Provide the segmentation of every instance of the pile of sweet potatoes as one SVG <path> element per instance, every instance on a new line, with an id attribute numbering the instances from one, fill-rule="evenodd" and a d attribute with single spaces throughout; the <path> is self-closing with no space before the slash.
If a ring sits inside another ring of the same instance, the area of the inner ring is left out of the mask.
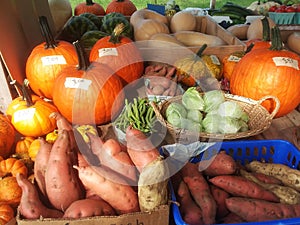
<path id="1" fill-rule="evenodd" d="M 254 161 L 244 165 L 240 165 L 229 155 L 224 151 L 220 151 L 208 166 L 209 167 L 202 168 L 199 163 L 193 163 L 189 162 L 177 173 L 171 179 L 182 219 L 189 225 L 237 223 L 250 222 L 257 222 L 299 217 L 300 215 L 300 198 L 299 185 L 300 173 L 297 169 L 293 169 L 281 164 L 269 163 L 263 163 L 258 161 Z"/>
<path id="2" fill-rule="evenodd" d="M 157 206 L 168 204 L 168 189 L 167 185 L 169 176 L 160 176 L 168 174 L 168 170 L 158 150 L 141 131 L 128 127 L 126 133 L 127 145 L 124 146 L 114 139 L 102 140 L 99 136 L 92 133 L 85 133 L 88 137 L 88 144 L 85 140 L 83 135 L 75 129 L 59 113 L 53 113 L 52 117 L 56 118 L 59 136 L 52 145 L 41 138 L 41 146 L 37 154 L 34 167 L 34 183 L 30 182 L 23 174 L 16 174 L 17 181 L 22 190 L 22 197 L 18 208 L 21 218 L 31 219 L 48 218 L 68 218 L 75 219 L 94 216 L 117 216 L 123 214 L 154 210 Z"/>

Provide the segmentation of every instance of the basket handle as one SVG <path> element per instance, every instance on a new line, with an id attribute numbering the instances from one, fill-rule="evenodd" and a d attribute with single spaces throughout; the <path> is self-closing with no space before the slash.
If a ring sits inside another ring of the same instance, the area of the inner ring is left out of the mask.
<path id="1" fill-rule="evenodd" d="M 271 113 L 271 115 L 270 113 L 271 118 L 275 118 L 274 117 L 277 113 L 279 110 L 280 106 L 280 102 L 278 98 L 274 96 L 268 95 L 266 96 L 265 96 L 258 100 L 257 103 L 261 105 L 262 103 L 268 99 L 272 99 L 276 104 L 274 109 Z"/>

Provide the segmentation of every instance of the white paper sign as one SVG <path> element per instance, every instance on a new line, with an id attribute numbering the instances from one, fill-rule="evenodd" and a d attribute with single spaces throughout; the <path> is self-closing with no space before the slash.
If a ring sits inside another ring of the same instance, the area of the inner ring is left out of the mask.
<path id="1" fill-rule="evenodd" d="M 64 86 L 67 88 L 72 88 L 79 89 L 88 90 L 88 89 L 92 82 L 91 80 L 80 78 L 71 77 L 67 77 L 65 81 Z"/>
<path id="2" fill-rule="evenodd" d="M 23 121 L 26 120 L 31 120 L 33 118 L 36 111 L 36 109 L 34 108 L 26 108 L 28 109 L 24 109 L 16 111 L 13 116 L 14 117 L 14 121 L 17 122 Z"/>
<path id="3" fill-rule="evenodd" d="M 43 65 L 46 66 L 53 65 L 66 64 L 66 61 L 63 55 L 54 55 L 50 56 L 46 56 L 41 58 L 42 62 Z"/>
<path id="4" fill-rule="evenodd" d="M 99 56 L 99 57 L 108 56 L 118 56 L 118 52 L 116 48 L 103 48 L 98 50 Z"/>
<path id="5" fill-rule="evenodd" d="M 288 57 L 273 57 L 273 62 L 274 62 L 276 66 L 285 66 L 293 68 L 297 70 L 299 70 L 299 68 L 298 61 Z"/>

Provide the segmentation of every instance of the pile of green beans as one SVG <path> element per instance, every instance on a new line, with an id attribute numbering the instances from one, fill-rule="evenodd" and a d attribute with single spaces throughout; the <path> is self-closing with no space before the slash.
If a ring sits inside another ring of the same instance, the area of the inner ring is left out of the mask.
<path id="1" fill-rule="evenodd" d="M 145 133 L 150 133 L 154 132 L 154 125 L 156 118 L 156 116 L 148 98 L 144 98 L 136 97 L 137 98 L 133 98 L 133 100 L 129 102 L 128 99 L 125 99 L 125 106 L 123 110 L 119 116 L 118 116 L 114 122 L 114 124 L 116 127 L 124 132 L 126 132 L 127 127 L 130 126 L 141 131 Z"/>

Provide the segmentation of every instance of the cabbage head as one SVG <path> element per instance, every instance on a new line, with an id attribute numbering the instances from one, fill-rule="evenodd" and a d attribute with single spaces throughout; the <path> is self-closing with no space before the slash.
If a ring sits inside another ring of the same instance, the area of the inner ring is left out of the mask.
<path id="1" fill-rule="evenodd" d="M 204 111 L 208 113 L 209 112 L 213 110 L 214 110 L 218 109 L 219 105 L 224 102 L 225 102 L 225 97 L 222 91 L 220 90 L 210 90 L 212 91 L 205 92 L 203 97 L 204 103 Z"/>
<path id="2" fill-rule="evenodd" d="M 194 109 L 190 109 L 192 110 L 188 110 L 187 113 L 187 118 L 190 120 L 194 121 L 198 123 L 201 123 L 203 118 L 203 115 L 200 110 Z"/>
<path id="3" fill-rule="evenodd" d="M 202 97 L 198 90 L 197 91 L 196 87 L 191 87 L 187 89 L 182 96 L 182 103 L 185 107 L 185 108 L 189 110 L 192 109 L 203 110 L 204 108 L 204 102 Z"/>
<path id="4" fill-rule="evenodd" d="M 225 101 L 219 105 L 218 111 L 219 115 L 223 116 L 224 118 L 225 116 L 228 117 L 238 119 L 242 117 L 244 111 L 243 110 L 239 104 L 233 101 Z"/>
<path id="5" fill-rule="evenodd" d="M 172 102 L 167 108 L 166 111 L 166 118 L 169 123 L 175 126 L 180 128 L 182 123 L 182 120 L 187 117 L 187 112 L 184 106 L 180 103 L 176 102 Z"/>
<path id="6" fill-rule="evenodd" d="M 225 134 L 232 134 L 236 133 L 240 130 L 241 126 L 241 123 L 240 125 L 239 120 L 229 117 L 221 117 L 220 121 L 219 122 L 219 132 Z"/>
<path id="7" fill-rule="evenodd" d="M 217 113 L 214 111 L 212 111 L 212 112 L 208 114 L 203 118 L 202 123 L 203 130 L 208 133 L 219 133 L 219 125 L 221 118 L 221 116 Z"/>

